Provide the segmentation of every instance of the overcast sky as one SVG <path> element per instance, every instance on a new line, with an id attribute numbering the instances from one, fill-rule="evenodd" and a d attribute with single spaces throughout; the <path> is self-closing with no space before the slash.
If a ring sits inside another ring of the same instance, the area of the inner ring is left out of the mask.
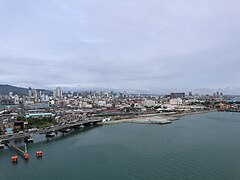
<path id="1" fill-rule="evenodd" d="M 191 90 L 201 88 L 226 88 L 235 90 L 240 87 L 240 0 L 128 0 L 4 0 L 0 0 L 0 84 L 6 84 L 50 88 L 57 86 L 87 88 L 135 89 L 152 92 L 159 92 L 169 90 Z"/>

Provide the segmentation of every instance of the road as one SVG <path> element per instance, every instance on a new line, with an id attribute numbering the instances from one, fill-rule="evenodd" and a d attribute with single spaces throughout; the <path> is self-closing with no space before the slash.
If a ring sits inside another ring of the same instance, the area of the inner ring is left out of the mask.
<path id="1" fill-rule="evenodd" d="M 39 129 L 38 133 L 40 134 L 44 134 L 49 133 L 53 131 L 57 131 L 68 128 L 71 128 L 75 126 L 88 125 L 92 123 L 95 124 L 98 122 L 101 122 L 103 118 L 92 118 L 81 121 L 77 121 L 74 123 L 69 124 L 65 125 L 55 125 L 54 127 L 45 129 Z M 20 133 L 15 133 L 12 135 L 2 135 L 0 136 L 0 140 L 8 140 L 10 141 L 16 139 L 24 138 L 33 134 L 37 132 L 28 132 L 30 133 L 18 134 Z"/>

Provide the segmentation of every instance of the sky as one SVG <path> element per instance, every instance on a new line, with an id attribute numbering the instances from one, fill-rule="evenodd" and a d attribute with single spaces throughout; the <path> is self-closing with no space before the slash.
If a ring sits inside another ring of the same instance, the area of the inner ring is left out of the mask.
<path id="1" fill-rule="evenodd" d="M 92 89 L 96 88 L 115 89 L 160 93 L 169 91 L 210 90 L 220 89 L 229 93 L 240 93 L 240 49 L 240 1 L 236 0 L 140 0 L 42 0 L 35 1 L 31 0 L 0 0 L 0 84 L 8 84 L 26 87 L 30 86 L 38 88 L 53 88 L 57 86 L 79 89 L 87 88 Z"/>

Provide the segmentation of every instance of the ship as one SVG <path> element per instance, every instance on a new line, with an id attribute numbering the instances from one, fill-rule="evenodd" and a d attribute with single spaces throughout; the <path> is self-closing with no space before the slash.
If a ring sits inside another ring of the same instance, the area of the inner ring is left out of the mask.
<path id="1" fill-rule="evenodd" d="M 55 136 L 55 132 L 53 131 L 51 132 L 46 134 L 46 137 L 54 137 Z"/>

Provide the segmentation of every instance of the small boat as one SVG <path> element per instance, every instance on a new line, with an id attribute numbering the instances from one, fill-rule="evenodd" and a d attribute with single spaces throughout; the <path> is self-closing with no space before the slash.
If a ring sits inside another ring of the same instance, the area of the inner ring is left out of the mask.
<path id="1" fill-rule="evenodd" d="M 66 129 L 62 129 L 61 131 L 67 133 L 65 132 L 70 132 L 70 129 L 68 128 L 64 128 Z"/>
<path id="2" fill-rule="evenodd" d="M 55 132 L 53 131 L 51 132 L 46 134 L 46 137 L 54 137 L 55 136 Z"/>
<path id="3" fill-rule="evenodd" d="M 82 125 L 78 127 L 80 127 L 80 129 L 82 129 L 86 126 Z"/>
<path id="4" fill-rule="evenodd" d="M 24 137 L 24 142 L 33 142 L 33 137 L 31 135 L 27 136 L 25 139 Z"/>
<path id="5" fill-rule="evenodd" d="M 74 126 L 75 129 L 83 129 L 85 127 L 82 123 L 81 125 Z"/>
<path id="6" fill-rule="evenodd" d="M 173 122 L 171 121 L 163 121 L 159 122 L 159 124 L 164 125 L 165 124 L 169 124 Z"/>

